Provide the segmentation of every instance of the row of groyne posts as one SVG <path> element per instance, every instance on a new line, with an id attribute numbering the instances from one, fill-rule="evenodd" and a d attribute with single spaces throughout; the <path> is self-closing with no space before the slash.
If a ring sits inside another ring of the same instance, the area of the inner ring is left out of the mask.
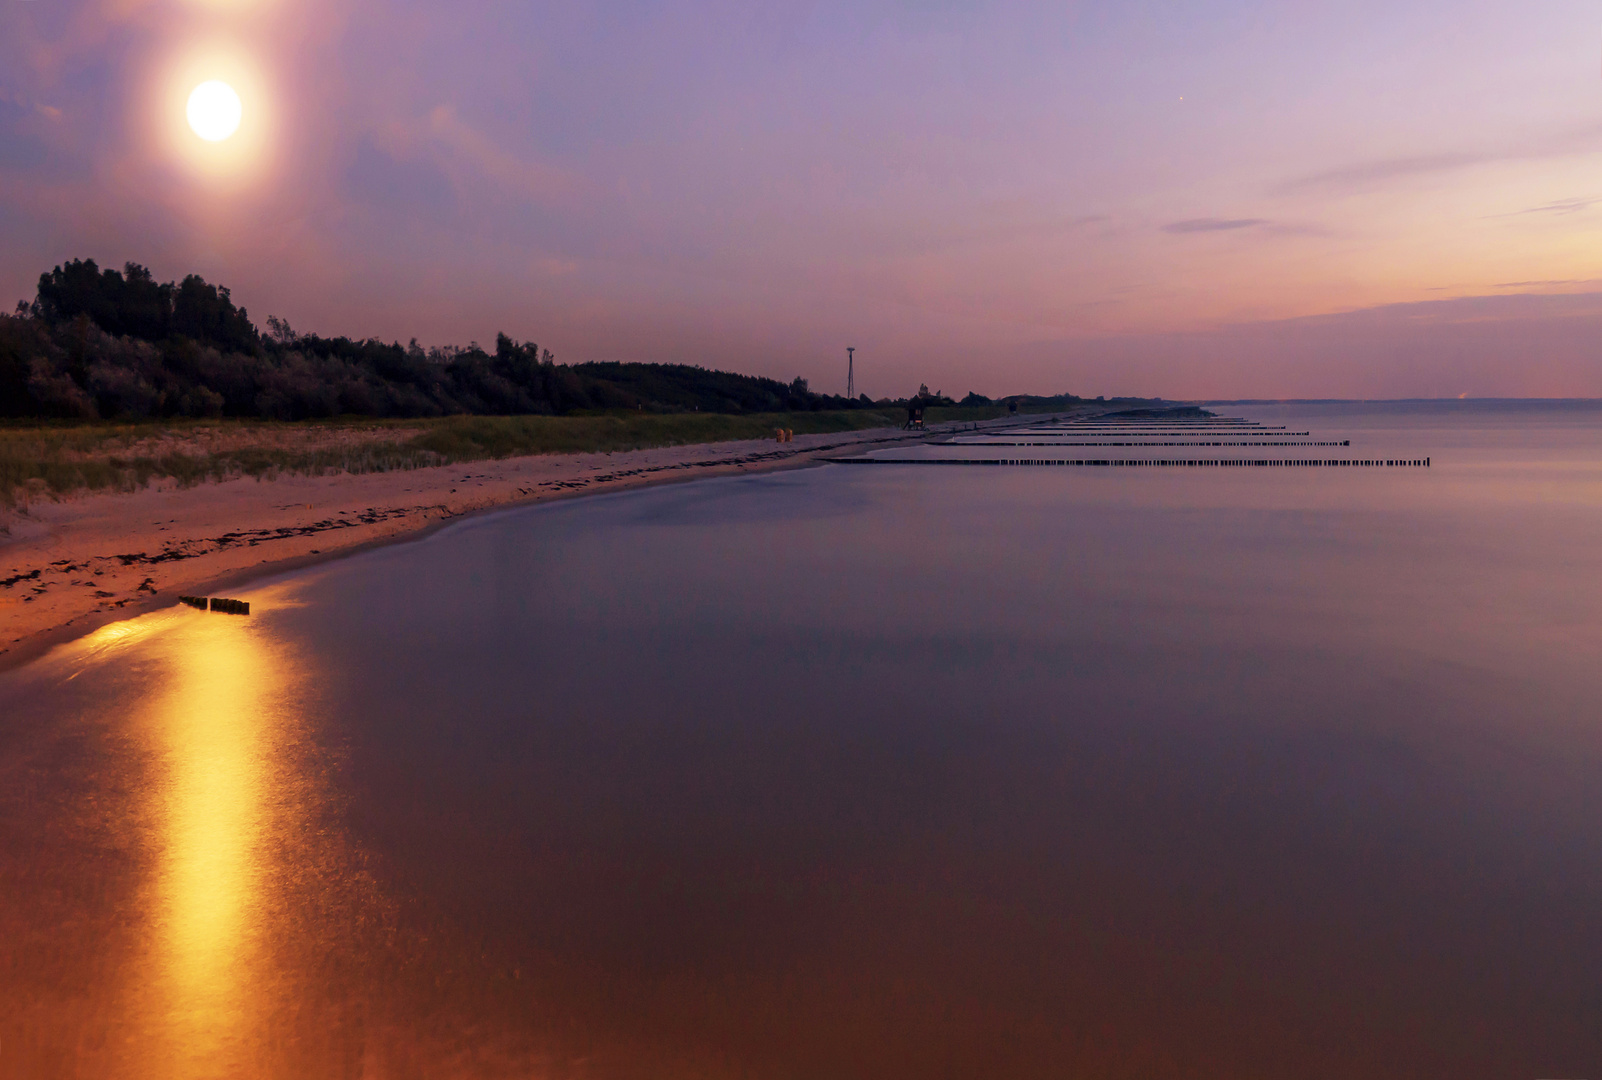
<path id="1" fill-rule="evenodd" d="M 248 601 L 218 597 L 179 596 L 180 602 L 197 609 L 230 614 L 250 615 L 250 605 Z"/>
<path id="2" fill-rule="evenodd" d="M 1241 417 L 1219 417 L 1186 407 L 1135 410 L 1066 420 L 1052 419 L 1022 426 L 988 430 L 983 437 L 951 440 L 941 444 L 974 451 L 1005 447 L 1104 447 L 1147 448 L 1172 447 L 1350 447 L 1350 439 L 1313 439 L 1311 431 L 1287 431 L 1284 425 L 1271 426 Z M 879 456 L 857 456 L 824 459 L 839 464 L 904 464 L 982 466 L 1039 466 L 1213 468 L 1296 468 L 1319 467 L 1372 468 L 1431 468 L 1432 458 L 1330 458 L 1026 457 L 939 457 L 895 458 Z"/>
<path id="3" fill-rule="evenodd" d="M 838 464 L 877 465 L 1028 466 L 1137 467 L 1413 467 L 1429 468 L 1431 464 L 1431 458 L 1413 459 L 1117 459 L 1107 458 L 1082 459 L 1066 458 L 885 458 L 861 456 L 857 457 L 831 457 L 822 460 Z"/>

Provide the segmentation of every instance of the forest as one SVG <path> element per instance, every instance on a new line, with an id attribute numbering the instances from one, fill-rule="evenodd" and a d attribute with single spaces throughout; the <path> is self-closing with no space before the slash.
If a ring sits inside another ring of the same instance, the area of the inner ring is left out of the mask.
<path id="1" fill-rule="evenodd" d="M 624 410 L 655 413 L 703 412 L 737 414 L 881 408 L 900 402 L 813 393 L 801 377 L 790 382 L 668 363 L 558 363 L 550 351 L 499 333 L 492 353 L 477 345 L 434 347 L 298 333 L 282 320 L 269 317 L 263 331 L 225 288 L 191 274 L 179 282 L 159 283 L 145 267 L 129 262 L 119 272 L 86 259 L 69 261 L 40 276 L 35 298 L 0 318 L 0 416 L 13 418 L 116 419 L 227 417 L 292 420 L 347 416 L 409 418 L 460 415 L 568 415 Z M 1070 404 L 1078 398 L 1015 398 L 1025 404 Z M 952 404 L 951 399 L 923 391 L 930 405 Z M 992 404 L 990 399 L 970 393 L 961 404 Z"/>

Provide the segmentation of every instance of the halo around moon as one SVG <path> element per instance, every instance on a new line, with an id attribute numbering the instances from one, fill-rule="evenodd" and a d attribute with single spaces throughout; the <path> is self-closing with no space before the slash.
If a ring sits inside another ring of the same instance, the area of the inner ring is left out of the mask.
<path id="1" fill-rule="evenodd" d="M 277 88 L 267 76 L 262 57 L 244 42 L 219 36 L 200 36 L 174 41 L 166 52 L 150 55 L 143 82 L 146 92 L 129 97 L 130 115 L 152 151 L 178 170 L 171 179 L 186 177 L 203 182 L 204 187 L 190 190 L 211 197 L 231 196 L 276 181 L 283 150 Z M 214 204 L 203 201 L 194 204 L 196 212 Z"/>
<path id="2" fill-rule="evenodd" d="M 209 142 L 220 142 L 232 136 L 239 128 L 243 115 L 243 105 L 238 95 L 231 86 L 219 80 L 209 80 L 196 86 L 189 95 L 186 106 L 186 117 L 191 130 L 200 138 Z"/>

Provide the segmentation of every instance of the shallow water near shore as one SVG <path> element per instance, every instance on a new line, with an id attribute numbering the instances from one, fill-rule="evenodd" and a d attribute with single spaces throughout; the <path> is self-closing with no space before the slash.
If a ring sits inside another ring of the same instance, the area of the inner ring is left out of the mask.
<path id="1" fill-rule="evenodd" d="M 497 513 L 397 546 L 240 589 L 249 618 L 174 608 L 100 630 L 0 679 L 0 1077 L 1236 1077 L 1590 1076 L 1602 1063 L 1602 410 L 1594 405 L 1219 405 L 1214 412 L 1352 445 L 1320 456 L 1431 461 L 1408 469 L 1110 469 L 840 465 L 671 486 Z"/>

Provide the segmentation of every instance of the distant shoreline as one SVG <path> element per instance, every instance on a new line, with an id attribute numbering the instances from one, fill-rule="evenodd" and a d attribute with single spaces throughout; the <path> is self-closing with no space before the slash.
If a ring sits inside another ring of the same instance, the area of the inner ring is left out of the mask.
<path id="1" fill-rule="evenodd" d="M 1268 399 L 1198 399 L 1192 403 L 1201 406 L 1366 405 L 1373 406 L 1394 405 L 1474 406 L 1495 405 L 1513 407 L 1568 407 L 1578 409 L 1602 409 L 1602 398 L 1523 398 L 1501 397 L 1454 397 L 1448 398 L 1302 398 Z"/>

